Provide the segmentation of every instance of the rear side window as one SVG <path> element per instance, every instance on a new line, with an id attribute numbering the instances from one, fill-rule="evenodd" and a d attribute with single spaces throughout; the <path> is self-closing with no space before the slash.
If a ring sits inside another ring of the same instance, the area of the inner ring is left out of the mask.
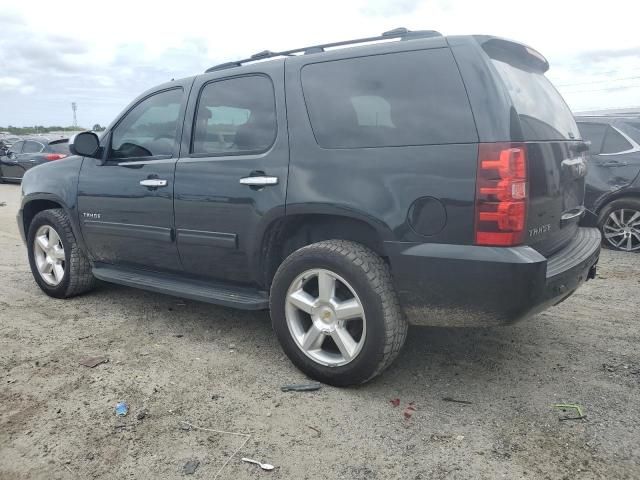
<path id="1" fill-rule="evenodd" d="M 256 75 L 216 81 L 208 84 L 202 89 L 195 118 L 192 151 L 195 155 L 233 155 L 263 152 L 271 146 L 276 136 L 276 118 L 274 90 L 270 79 L 261 75 Z"/>
<path id="2" fill-rule="evenodd" d="M 613 128 L 609 127 L 607 131 L 605 136 L 601 153 L 606 154 L 613 154 L 631 150 L 633 147 L 618 131 Z"/>
<path id="3" fill-rule="evenodd" d="M 601 148 L 608 125 L 600 123 L 586 123 L 580 122 L 578 124 L 582 139 L 590 142 L 590 151 L 594 154 L 598 154 L 601 152 Z"/>
<path id="4" fill-rule="evenodd" d="M 34 141 L 25 141 L 22 154 L 23 153 L 40 153 L 44 149 L 44 145 L 38 142 Z"/>
<path id="5" fill-rule="evenodd" d="M 551 83 L 533 62 L 529 62 L 526 58 L 518 58 L 512 49 L 502 48 L 496 43 L 489 41 L 483 47 L 490 58 L 509 94 L 519 118 L 525 140 L 533 141 L 579 139 L 579 132 L 574 117 L 562 97 Z"/>
<path id="6" fill-rule="evenodd" d="M 356 148 L 476 142 L 478 137 L 464 87 L 452 55 L 449 49 L 434 49 L 354 58 L 306 65 L 302 70 L 302 86 L 311 124 L 317 143 L 324 148 Z"/>

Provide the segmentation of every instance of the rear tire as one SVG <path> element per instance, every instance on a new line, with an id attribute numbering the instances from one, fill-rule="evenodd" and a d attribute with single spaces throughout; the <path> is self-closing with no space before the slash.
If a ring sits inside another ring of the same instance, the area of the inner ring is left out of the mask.
<path id="1" fill-rule="evenodd" d="M 345 386 L 363 383 L 378 375 L 394 361 L 405 341 L 408 327 L 398 302 L 388 267 L 381 257 L 362 245 L 345 240 L 329 240 L 306 246 L 294 252 L 279 266 L 273 281 L 270 298 L 271 316 L 274 330 L 283 349 L 289 358 L 298 368 L 311 377 L 331 385 Z M 321 289 L 332 292 L 327 300 Z M 307 340 L 313 330 L 316 340 Z M 320 282 L 334 287 L 321 287 Z"/>
<path id="2" fill-rule="evenodd" d="M 67 298 L 84 293 L 94 288 L 96 281 L 92 274 L 91 264 L 85 254 L 80 250 L 72 230 L 70 222 L 65 212 L 61 209 L 52 209 L 42 211 L 35 215 L 29 227 L 27 239 L 29 262 L 35 281 L 47 295 L 57 298 Z"/>
<path id="3" fill-rule="evenodd" d="M 629 252 L 640 252 L 640 198 L 628 197 L 612 201 L 602 208 L 599 217 L 599 225 L 603 238 L 603 245 L 610 249 Z"/>

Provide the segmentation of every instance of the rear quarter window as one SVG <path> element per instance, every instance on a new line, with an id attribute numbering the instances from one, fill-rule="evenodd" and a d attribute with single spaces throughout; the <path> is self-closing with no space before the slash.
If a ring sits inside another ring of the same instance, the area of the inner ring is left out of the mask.
<path id="1" fill-rule="evenodd" d="M 629 151 L 634 147 L 617 131 L 613 128 L 609 127 L 606 133 L 603 144 L 602 149 L 602 154 L 614 154 Z"/>
<path id="2" fill-rule="evenodd" d="M 70 152 L 68 147 L 68 143 L 69 142 L 65 141 L 63 142 L 59 142 L 51 143 L 48 145 L 48 149 L 50 152 L 63 154 L 69 154 Z"/>
<path id="3" fill-rule="evenodd" d="M 465 89 L 450 49 L 443 48 L 352 58 L 306 65 L 301 72 L 303 92 L 313 132 L 317 142 L 322 148 L 356 148 L 461 143 L 477 142 L 477 134 Z"/>

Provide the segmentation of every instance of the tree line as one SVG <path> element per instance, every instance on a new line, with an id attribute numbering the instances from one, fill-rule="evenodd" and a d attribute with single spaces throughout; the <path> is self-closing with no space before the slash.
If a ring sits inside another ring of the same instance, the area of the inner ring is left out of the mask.
<path id="1" fill-rule="evenodd" d="M 45 126 L 39 125 L 20 127 L 10 125 L 7 127 L 0 126 L 0 132 L 9 132 L 10 134 L 19 136 L 43 133 L 67 131 L 84 131 L 89 129 L 79 126 L 76 127 L 72 126 Z M 107 127 L 104 127 L 99 124 L 95 124 L 91 130 L 96 131 L 103 131 Z"/>

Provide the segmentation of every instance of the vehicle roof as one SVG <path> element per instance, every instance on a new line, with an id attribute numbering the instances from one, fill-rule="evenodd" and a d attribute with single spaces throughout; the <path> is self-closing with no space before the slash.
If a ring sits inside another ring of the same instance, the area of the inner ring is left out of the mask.
<path id="1" fill-rule="evenodd" d="M 640 113 L 636 114 L 619 114 L 585 115 L 576 114 L 575 117 L 578 120 L 586 120 L 595 122 L 610 123 L 614 121 L 621 120 L 640 120 Z"/>
<path id="2" fill-rule="evenodd" d="M 321 57 L 339 47 L 357 48 L 364 45 L 368 46 L 383 45 L 387 43 L 391 40 L 395 40 L 394 44 L 400 41 L 409 41 L 433 39 L 441 39 L 440 44 L 444 38 L 441 33 L 434 30 L 425 30 L 413 31 L 402 27 L 384 32 L 380 35 L 376 36 L 344 40 L 274 52 L 275 51 L 265 50 L 252 55 L 244 59 L 227 62 L 210 67 L 205 73 L 232 68 L 238 68 L 248 63 L 258 62 L 268 59 L 280 59 L 299 56 L 312 55 Z"/>
<path id="3" fill-rule="evenodd" d="M 33 141 L 45 144 L 52 144 L 68 142 L 68 138 L 52 138 L 36 136 L 37 137 L 24 137 L 20 139 L 23 141 Z"/>

